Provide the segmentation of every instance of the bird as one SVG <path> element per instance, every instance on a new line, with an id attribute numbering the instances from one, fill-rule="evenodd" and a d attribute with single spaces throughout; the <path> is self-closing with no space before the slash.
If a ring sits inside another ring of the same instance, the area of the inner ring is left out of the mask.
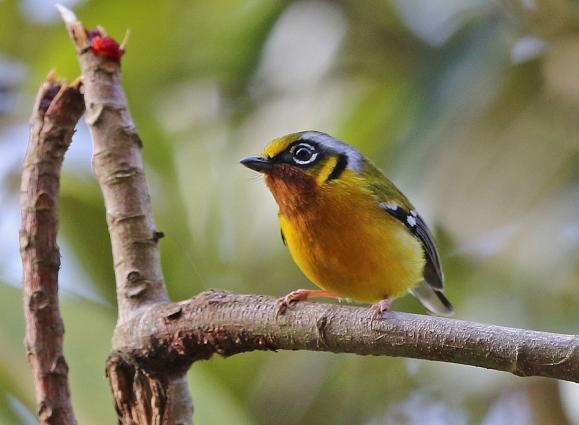
<path id="1" fill-rule="evenodd" d="M 308 279 L 321 289 L 297 289 L 278 300 L 279 313 L 283 314 L 291 304 L 314 297 L 328 297 L 370 304 L 372 318 L 383 318 L 390 309 L 392 301 L 409 292 L 414 295 L 426 310 L 435 315 L 450 316 L 455 309 L 443 293 L 444 278 L 439 254 L 433 237 L 425 222 L 405 195 L 368 159 L 357 149 L 325 133 L 316 131 L 302 131 L 274 139 L 264 149 L 262 154 L 249 156 L 240 160 L 242 165 L 263 174 L 265 182 L 279 207 L 278 215 L 283 243 L 287 246 L 295 262 Z"/>

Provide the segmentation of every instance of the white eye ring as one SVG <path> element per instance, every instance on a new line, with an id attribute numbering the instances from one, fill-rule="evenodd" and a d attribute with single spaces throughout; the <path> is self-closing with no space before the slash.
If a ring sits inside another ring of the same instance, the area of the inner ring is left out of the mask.
<path id="1" fill-rule="evenodd" d="M 302 143 L 295 146 L 291 149 L 292 159 L 296 164 L 303 165 L 309 164 L 315 161 L 318 155 L 314 147 L 308 144 Z M 298 159 L 295 155 L 300 149 L 304 149 L 310 152 L 311 156 L 306 160 L 302 160 Z"/>

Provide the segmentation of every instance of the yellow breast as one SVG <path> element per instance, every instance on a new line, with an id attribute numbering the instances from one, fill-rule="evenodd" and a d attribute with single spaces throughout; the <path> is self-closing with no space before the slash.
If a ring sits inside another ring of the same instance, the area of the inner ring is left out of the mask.
<path id="1" fill-rule="evenodd" d="M 377 200 L 365 189 L 362 181 L 348 170 L 343 177 L 325 185 L 304 208 L 294 214 L 285 214 L 280 210 L 280 224 L 292 256 L 305 275 L 318 286 L 339 296 L 362 302 L 373 303 L 385 298 L 397 298 L 423 279 L 424 255 L 420 242 L 408 232 L 404 225 L 392 217 L 379 207 Z"/>

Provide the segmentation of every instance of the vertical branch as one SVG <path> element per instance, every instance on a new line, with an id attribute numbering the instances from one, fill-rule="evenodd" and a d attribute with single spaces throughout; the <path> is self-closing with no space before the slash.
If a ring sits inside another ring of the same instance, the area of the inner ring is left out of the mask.
<path id="1" fill-rule="evenodd" d="M 141 151 L 142 145 L 129 111 L 126 97 L 121 84 L 120 61 L 124 50 L 113 38 L 106 35 L 102 27 L 92 30 L 86 30 L 70 11 L 60 7 L 61 13 L 65 10 L 68 30 L 77 48 L 78 57 L 84 82 L 84 96 L 86 108 L 86 120 L 90 128 L 93 140 L 93 170 L 102 191 L 106 209 L 108 227 L 112 244 L 119 316 L 121 322 L 143 307 L 151 304 L 168 301 L 160 260 L 160 251 L 157 243 L 162 234 L 155 229 L 147 184 L 144 173 Z"/>
<path id="2" fill-rule="evenodd" d="M 142 145 L 129 111 L 126 97 L 121 84 L 120 64 L 126 42 L 120 45 L 100 27 L 88 31 L 70 10 L 58 6 L 76 48 L 84 83 L 84 97 L 87 111 L 86 120 L 91 130 L 93 141 L 93 169 L 103 194 L 107 215 L 108 228 L 112 243 L 119 317 L 113 340 L 113 348 L 126 346 L 130 336 L 124 332 L 123 323 L 140 314 L 145 315 L 151 307 L 169 302 L 162 271 L 158 241 L 164 235 L 155 228 L 141 153 Z M 187 387 L 184 383 L 184 372 L 176 376 L 153 376 L 125 357 L 112 355 L 108 360 L 107 372 L 115 399 L 120 424 L 186 424 L 192 421 L 192 403 Z"/>
<path id="3" fill-rule="evenodd" d="M 26 323 L 26 335 L 25 340 L 29 361 L 34 374 L 39 419 L 42 424 L 76 424 L 71 404 L 67 377 L 68 367 L 63 354 L 63 342 L 64 326 L 59 312 L 58 289 L 58 272 L 60 264 L 60 256 L 57 242 L 59 179 L 64 155 L 71 141 L 75 126 L 84 111 L 84 102 L 79 90 L 79 81 L 70 85 L 56 81 L 51 73 L 39 89 L 31 120 L 31 133 L 23 170 L 21 186 L 21 204 L 22 218 L 20 234 L 20 242 L 24 273 L 24 308 Z"/>

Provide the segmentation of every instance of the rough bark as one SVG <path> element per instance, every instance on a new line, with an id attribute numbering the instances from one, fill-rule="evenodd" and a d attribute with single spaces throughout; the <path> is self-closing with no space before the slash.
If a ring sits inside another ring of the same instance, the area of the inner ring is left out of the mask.
<path id="1" fill-rule="evenodd" d="M 299 303 L 282 316 L 277 315 L 278 309 L 275 298 L 256 295 L 237 295 L 222 291 L 208 291 L 184 302 L 169 304 L 150 309 L 146 315 L 123 323 L 119 334 L 124 337 L 115 344 L 127 353 L 132 353 L 132 358 L 152 373 L 179 374 L 194 361 L 209 358 L 215 353 L 225 356 L 256 350 L 304 350 L 406 357 L 463 364 L 508 372 L 520 376 L 541 376 L 579 382 L 579 336 L 543 332 L 489 325 L 438 317 L 397 312 L 391 312 L 382 320 L 372 319 L 367 307 L 314 303 Z"/>
<path id="2" fill-rule="evenodd" d="M 70 144 L 74 128 L 85 109 L 78 82 L 69 85 L 64 82 L 57 82 L 51 73 L 40 87 L 31 119 L 31 132 L 23 169 L 21 188 L 21 208 L 22 214 L 20 241 L 24 275 L 24 310 L 26 323 L 25 340 L 28 358 L 35 378 L 35 389 L 38 406 L 38 416 L 42 424 L 76 424 L 70 398 L 68 379 L 68 367 L 63 354 L 64 325 L 59 311 L 58 290 L 58 272 L 60 264 L 60 255 L 56 240 L 58 224 L 58 203 L 60 172 L 65 152 Z"/>
<path id="3" fill-rule="evenodd" d="M 121 84 L 120 59 L 123 47 L 116 45 L 116 41 L 108 38 L 109 48 L 105 50 L 97 50 L 94 40 L 107 38 L 103 28 L 87 31 L 71 12 L 60 7 L 67 28 L 75 44 L 84 84 L 85 116 L 93 138 L 93 170 L 101 189 L 105 203 L 108 227 L 112 245 L 118 307 L 117 329 L 124 329 L 123 324 L 133 318 L 145 316 L 149 307 L 169 303 L 161 266 L 158 241 L 164 235 L 155 228 L 148 189 L 143 169 L 141 150 L 143 145 L 130 114 L 126 97 Z M 107 364 L 107 375 L 110 381 L 120 422 L 125 425 L 140 424 L 187 424 L 192 422 L 192 403 L 187 386 L 183 385 L 185 369 L 181 376 L 154 376 L 139 367 L 128 355 L 122 356 L 112 355 Z M 115 330 L 113 349 L 126 345 L 122 334 Z"/>

